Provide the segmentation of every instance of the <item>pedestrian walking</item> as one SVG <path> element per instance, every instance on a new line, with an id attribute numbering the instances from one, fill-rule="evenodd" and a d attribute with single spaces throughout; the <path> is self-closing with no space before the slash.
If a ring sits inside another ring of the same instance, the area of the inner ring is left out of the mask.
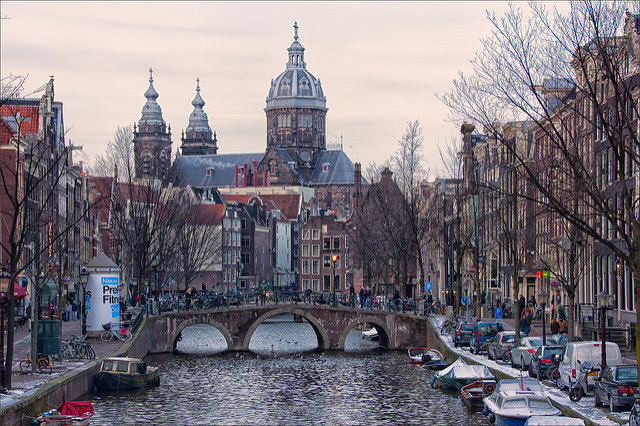
<path id="1" fill-rule="evenodd" d="M 76 321 L 77 320 L 78 312 L 78 305 L 74 299 L 72 302 L 72 321 Z"/>
<path id="2" fill-rule="evenodd" d="M 365 298 L 365 291 L 364 286 L 360 288 L 359 293 L 360 309 L 364 308 Z"/>

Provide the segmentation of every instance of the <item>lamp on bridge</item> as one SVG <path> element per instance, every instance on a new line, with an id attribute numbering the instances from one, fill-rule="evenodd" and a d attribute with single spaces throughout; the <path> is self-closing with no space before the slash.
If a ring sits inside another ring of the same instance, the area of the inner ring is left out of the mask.
<path id="1" fill-rule="evenodd" d="M 4 351 L 4 313 L 5 307 L 8 297 L 7 291 L 3 289 L 0 293 L 0 393 L 5 394 L 8 392 L 5 384 L 6 375 Z M 4 265 L 0 274 L 1 279 L 6 280 L 8 291 L 11 276 L 8 272 L 8 268 Z"/>
<path id="2" fill-rule="evenodd" d="M 548 296 L 548 294 L 546 291 L 542 291 L 538 293 L 538 299 L 542 308 L 542 322 L 543 346 L 547 345 L 546 344 L 546 335 L 545 314 L 545 309 Z"/>
<path id="3" fill-rule="evenodd" d="M 335 271 L 337 258 L 338 257 L 336 254 L 332 254 L 331 261 L 332 259 L 333 267 L 333 282 L 332 286 L 333 294 L 333 307 L 337 306 L 336 295 L 336 275 Z"/>
<path id="4" fill-rule="evenodd" d="M 602 323 L 601 326 L 602 341 L 601 356 L 601 364 L 600 371 L 602 372 L 606 366 L 606 328 L 607 316 L 606 312 L 613 297 L 610 293 L 609 295 L 603 288 L 603 291 L 596 295 L 598 303 L 600 310 L 600 314 Z"/>
<path id="5" fill-rule="evenodd" d="M 86 306 L 87 300 L 86 287 L 88 280 L 88 272 L 86 267 L 82 266 L 79 275 L 79 277 L 82 289 L 82 307 L 81 311 L 82 317 L 82 336 L 86 336 L 87 332 L 86 325 Z"/>

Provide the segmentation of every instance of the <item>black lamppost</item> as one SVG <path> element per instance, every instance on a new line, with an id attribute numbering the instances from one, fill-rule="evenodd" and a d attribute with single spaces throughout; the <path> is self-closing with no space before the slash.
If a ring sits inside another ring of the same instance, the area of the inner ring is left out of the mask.
<path id="1" fill-rule="evenodd" d="M 5 394 L 7 393 L 6 382 L 5 380 L 6 378 L 5 359 L 4 354 L 4 314 L 5 306 L 7 299 L 7 291 L 2 291 L 0 294 L 0 393 Z M 9 287 L 9 282 L 11 275 L 7 271 L 6 267 L 4 265 L 0 274 L 0 277 L 7 281 L 7 290 Z"/>
<path id="2" fill-rule="evenodd" d="M 335 293 L 336 289 L 336 277 L 335 270 L 336 266 L 337 256 L 336 254 L 333 254 L 331 258 L 332 259 L 333 267 L 333 282 L 332 286 L 333 294 L 333 307 L 337 306 L 336 295 Z"/>
<path id="3" fill-rule="evenodd" d="M 548 295 L 547 291 L 542 291 L 538 293 L 538 299 L 542 308 L 542 328 L 543 342 L 543 346 L 547 345 L 546 344 L 546 334 L 545 313 L 546 303 Z"/>
<path id="4" fill-rule="evenodd" d="M 601 323 L 602 344 L 601 353 L 601 366 L 600 371 L 602 372 L 606 366 L 606 323 L 607 317 L 606 312 L 609 307 L 609 304 L 613 296 L 604 290 L 602 292 L 596 295 L 598 303 L 600 309 Z"/>
<path id="5" fill-rule="evenodd" d="M 241 268 L 240 263 L 240 257 L 237 257 L 236 260 L 237 280 L 236 278 L 236 294 L 239 294 L 239 286 L 240 268 Z"/>
<path id="6" fill-rule="evenodd" d="M 82 317 L 82 336 L 86 336 L 87 332 L 86 325 L 86 304 L 87 296 L 86 287 L 88 279 L 88 272 L 86 267 L 81 267 L 79 276 L 82 288 L 82 307 L 81 311 Z"/>

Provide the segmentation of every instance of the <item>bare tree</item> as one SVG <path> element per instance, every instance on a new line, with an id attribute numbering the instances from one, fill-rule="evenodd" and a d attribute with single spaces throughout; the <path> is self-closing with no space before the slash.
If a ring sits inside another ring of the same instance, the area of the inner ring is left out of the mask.
<path id="1" fill-rule="evenodd" d="M 131 126 L 118 127 L 115 132 L 113 138 L 108 141 L 104 155 L 97 155 L 90 170 L 91 176 L 114 176 L 114 170 L 126 171 L 131 170 L 135 170 L 134 165 L 134 153 L 132 141 L 133 137 L 132 125 Z"/>
<path id="2" fill-rule="evenodd" d="M 550 213 L 557 215 L 572 224 L 574 228 L 565 228 L 570 238 L 575 231 L 602 245 L 625 263 L 635 282 L 636 323 L 640 323 L 640 248 L 640 191 L 637 187 L 637 176 L 640 165 L 640 142 L 638 138 L 638 96 L 634 89 L 639 76 L 638 27 L 638 2 L 606 2 L 583 1 L 570 3 L 570 10 L 566 14 L 537 3 L 532 4 L 528 16 L 513 5 L 501 19 L 488 12 L 488 17 L 494 28 L 492 35 L 483 40 L 483 48 L 472 61 L 474 70 L 471 76 L 460 75 L 454 82 L 452 90 L 440 97 L 451 109 L 456 119 L 474 122 L 488 127 L 514 120 L 526 120 L 534 123 L 537 160 L 533 163 L 514 152 L 524 178 L 530 181 L 536 190 L 535 201 Z M 636 352 L 640 362 L 640 328 L 636 326 Z M 499 140 L 504 144 L 507 139 L 499 135 Z"/>
<path id="3" fill-rule="evenodd" d="M 425 274 L 424 266 L 421 260 L 420 246 L 429 229 L 423 213 L 423 207 L 421 201 L 420 186 L 427 176 L 427 172 L 424 167 L 424 156 L 422 152 L 424 139 L 419 121 L 408 122 L 405 133 L 399 141 L 396 153 L 392 158 L 392 162 L 396 177 L 396 181 L 403 195 L 402 206 L 405 223 L 409 229 L 410 235 L 413 240 L 411 246 L 415 250 L 411 255 L 415 264 L 419 265 L 418 270 L 417 283 L 423 283 Z M 413 295 L 407 294 L 408 298 L 417 294 Z"/>

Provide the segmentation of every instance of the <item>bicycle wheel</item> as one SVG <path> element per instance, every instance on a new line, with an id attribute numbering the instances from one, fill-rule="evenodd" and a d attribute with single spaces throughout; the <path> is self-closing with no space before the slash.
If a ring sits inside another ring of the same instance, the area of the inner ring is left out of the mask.
<path id="1" fill-rule="evenodd" d="M 107 342 L 112 340 L 113 338 L 113 334 L 110 330 L 106 330 L 101 333 L 101 340 Z"/>
<path id="2" fill-rule="evenodd" d="M 96 354 L 92 347 L 87 344 L 86 346 L 85 344 L 85 348 L 89 360 L 92 360 L 96 358 Z"/>
<path id="3" fill-rule="evenodd" d="M 20 368 L 23 374 L 26 374 L 32 371 L 31 366 L 32 364 L 30 359 L 25 359 L 20 362 Z"/>
<path id="4" fill-rule="evenodd" d="M 39 359 L 37 365 L 39 372 L 47 374 L 51 374 L 52 372 L 52 367 L 48 360 L 44 359 Z"/>
<path id="5" fill-rule="evenodd" d="M 550 381 L 554 381 L 555 382 L 559 376 L 559 371 L 557 367 L 552 367 L 547 370 L 547 377 Z"/>
<path id="6" fill-rule="evenodd" d="M 131 332 L 129 331 L 124 335 L 122 336 L 122 340 L 126 342 L 128 342 L 132 340 L 133 336 Z"/>

